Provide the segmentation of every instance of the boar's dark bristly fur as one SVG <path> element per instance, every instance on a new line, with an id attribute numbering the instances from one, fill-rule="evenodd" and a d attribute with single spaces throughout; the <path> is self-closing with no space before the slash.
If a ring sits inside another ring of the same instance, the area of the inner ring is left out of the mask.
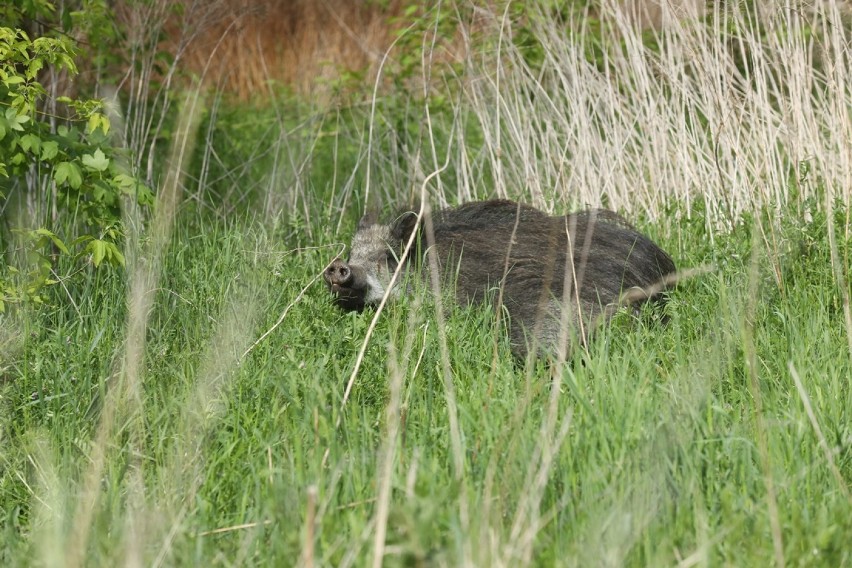
<path id="1" fill-rule="evenodd" d="M 352 243 L 349 260 L 335 259 L 323 275 L 340 308 L 357 311 L 382 299 L 399 262 L 405 263 L 404 269 L 420 268 L 422 254 L 414 253 L 403 259 L 401 255 L 414 227 L 418 226 L 417 245 L 411 250 L 435 253 L 445 283 L 453 285 L 458 303 L 465 304 L 500 298 L 509 316 L 509 333 L 513 352 L 522 358 L 531 351 L 555 354 L 564 339 L 569 352 L 572 341 L 587 341 L 595 326 L 606 321 L 622 301 L 627 290 L 640 290 L 630 297 L 662 301 L 661 295 L 653 293 L 667 275 L 675 273 L 675 265 L 666 253 L 614 211 L 595 210 L 554 217 L 532 207 L 505 200 L 493 200 L 468 204 L 431 213 L 431 235 L 412 212 L 401 214 L 386 225 L 362 218 Z M 397 296 L 404 287 L 396 286 L 388 294 Z M 651 289 L 650 298 L 641 293 Z M 562 333 L 567 321 L 568 333 Z"/>

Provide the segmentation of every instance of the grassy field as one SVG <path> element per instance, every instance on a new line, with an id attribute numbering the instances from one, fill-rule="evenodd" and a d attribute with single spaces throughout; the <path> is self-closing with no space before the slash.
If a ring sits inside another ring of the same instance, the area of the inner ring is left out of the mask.
<path id="1" fill-rule="evenodd" d="M 752 29 L 743 13 L 704 28 L 675 25 L 666 40 L 650 46 L 620 18 L 611 31 L 634 55 L 594 66 L 582 30 L 568 41 L 553 27 L 529 25 L 543 58 L 533 70 L 529 54 L 508 42 L 471 55 L 465 76 L 443 76 L 446 100 L 375 98 L 364 110 L 300 114 L 303 107 L 272 103 L 262 110 L 208 100 L 187 167 L 166 174 L 159 195 L 180 189 L 179 207 L 159 206 L 144 230 L 128 233 L 126 272 L 59 265 L 63 282 L 51 288 L 52 305 L 5 314 L 0 339 L 0 561 L 3 565 L 534 566 L 852 566 L 852 324 L 850 310 L 850 88 L 841 78 L 851 69 L 844 32 L 827 9 L 807 21 L 803 12 L 770 13 L 793 32 L 774 34 Z M 318 276 L 347 242 L 366 203 L 414 203 L 423 195 L 436 205 L 495 195 L 517 197 L 555 212 L 603 204 L 623 211 L 672 255 L 679 267 L 712 267 L 673 290 L 664 312 L 620 313 L 589 347 L 563 364 L 518 364 L 488 309 L 438 307 L 432 294 L 416 294 L 384 309 L 366 343 L 374 312 L 344 314 L 334 307 Z M 508 26 L 499 12 L 477 26 Z"/>

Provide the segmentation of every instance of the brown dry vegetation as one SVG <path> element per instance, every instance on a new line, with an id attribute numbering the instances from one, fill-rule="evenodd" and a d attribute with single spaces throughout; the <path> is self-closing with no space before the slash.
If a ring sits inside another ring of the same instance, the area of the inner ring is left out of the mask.
<path id="1" fill-rule="evenodd" d="M 407 7 L 420 4 L 420 13 L 436 7 L 436 3 L 412 0 L 217 0 L 210 3 L 182 0 L 182 15 L 174 15 L 166 28 L 171 30 L 165 47 L 174 54 L 180 52 L 183 69 L 204 79 L 205 83 L 245 100 L 266 92 L 270 82 L 285 85 L 304 96 L 326 98 L 332 82 L 338 79 L 342 72 L 362 72 L 367 80 L 374 79 L 383 57 L 404 25 L 401 18 Z M 623 0 L 623 5 L 641 27 L 660 27 L 663 23 L 661 0 Z M 666 0 L 669 13 L 682 17 L 696 16 L 704 10 L 705 0 Z M 451 51 L 458 52 L 462 42 L 457 38 Z M 504 8 L 491 5 L 489 11 L 500 14 Z M 452 3 L 446 3 L 442 9 L 452 11 Z"/>
<path id="2" fill-rule="evenodd" d="M 374 76 L 382 57 L 394 38 L 394 31 L 389 21 L 402 14 L 404 1 L 398 0 L 379 2 L 343 0 L 222 0 L 200 7 L 189 0 L 183 0 L 185 8 L 182 23 L 180 15 L 175 15 L 168 29 L 199 32 L 185 47 L 182 56 L 184 69 L 203 78 L 206 83 L 245 99 L 266 91 L 270 81 L 288 86 L 298 93 L 307 96 L 323 95 L 328 92 L 329 83 L 339 77 L 341 70 L 367 72 L 367 76 Z M 176 33 L 165 47 L 174 52 L 181 48 Z"/>

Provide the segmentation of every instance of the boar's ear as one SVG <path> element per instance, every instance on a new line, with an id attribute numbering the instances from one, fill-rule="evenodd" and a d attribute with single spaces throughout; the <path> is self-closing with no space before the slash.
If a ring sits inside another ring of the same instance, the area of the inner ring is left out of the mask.
<path id="1" fill-rule="evenodd" d="M 396 217 L 391 228 L 391 236 L 400 241 L 407 241 L 410 237 L 417 223 L 418 218 L 417 214 L 412 211 L 407 211 Z"/>
<path id="2" fill-rule="evenodd" d="M 358 230 L 365 229 L 378 223 L 378 214 L 376 210 L 369 210 L 360 218 L 357 228 Z"/>

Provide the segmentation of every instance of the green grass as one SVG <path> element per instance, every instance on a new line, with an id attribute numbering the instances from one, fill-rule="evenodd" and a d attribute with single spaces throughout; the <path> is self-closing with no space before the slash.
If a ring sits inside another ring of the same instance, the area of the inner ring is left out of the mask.
<path id="1" fill-rule="evenodd" d="M 767 479 L 771 479 L 783 556 L 790 565 L 850 566 L 852 453 L 850 363 L 840 297 L 832 275 L 824 223 L 796 230 L 790 252 L 775 258 L 751 242 L 746 224 L 709 248 L 702 228 L 670 226 L 662 242 L 684 267 L 715 261 L 717 270 L 684 283 L 670 295 L 667 325 L 625 313 L 561 370 L 540 363 L 527 370 L 513 359 L 486 309 L 452 309 L 441 327 L 427 294 L 387 307 L 371 340 L 348 401 L 342 405 L 345 388 L 372 314 L 339 313 L 315 277 L 334 253 L 332 235 L 322 229 L 317 248 L 297 250 L 252 223 L 219 224 L 182 218 L 168 252 L 148 323 L 138 403 L 114 401 L 127 351 L 127 285 L 123 275 L 94 271 L 67 292 L 75 300 L 17 322 L 26 339 L 4 364 L 0 510 L 3 519 L 2 558 L 4 565 L 49 564 L 73 546 L 81 528 L 84 492 L 101 438 L 106 458 L 95 483 L 97 497 L 82 557 L 91 565 L 122 563 L 133 558 L 170 565 L 291 565 L 312 549 L 314 565 L 365 565 L 372 559 L 381 486 L 388 483 L 386 565 L 514 565 L 526 561 L 543 565 L 767 565 L 775 558 Z M 454 447 L 438 328 L 445 331 L 461 446 Z M 797 370 L 841 479 L 833 475 L 787 365 Z M 106 405 L 114 405 L 116 420 L 104 439 L 98 433 Z M 289 308 L 286 318 L 241 360 L 241 355 Z M 383 477 L 381 464 L 390 451 L 394 463 Z M 385 433 L 393 426 L 400 430 L 392 447 Z M 561 392 L 550 407 L 555 372 Z M 772 266 L 780 266 L 783 287 L 774 279 Z M 841 253 L 850 259 L 849 243 L 840 241 Z"/>
<path id="2" fill-rule="evenodd" d="M 182 130 L 171 131 L 174 161 L 158 146 L 159 195 L 181 188 L 173 233 L 168 200 L 162 200 L 139 235 L 127 228 L 125 272 L 59 260 L 48 306 L 21 306 L 0 318 L 0 560 L 5 565 L 530 566 L 852 566 L 852 425 L 852 329 L 848 303 L 852 256 L 848 146 L 850 107 L 848 31 L 834 5 L 772 12 L 769 26 L 754 26 L 748 3 L 727 3 L 703 23 L 674 21 L 650 42 L 607 0 L 600 29 L 569 28 L 546 12 L 516 22 L 478 8 L 474 25 L 459 24 L 458 34 L 471 45 L 461 76 L 433 64 L 429 94 L 393 92 L 347 109 L 318 110 L 311 101 L 269 101 L 269 108 L 233 107 L 213 96 L 193 144 L 181 148 Z M 352 234 L 355 219 L 369 203 L 453 203 L 505 195 L 560 213 L 580 204 L 615 207 L 672 253 L 679 267 L 714 267 L 673 289 L 664 312 L 621 313 L 566 364 L 518 363 L 487 309 L 440 306 L 427 290 L 385 308 L 358 363 L 375 312 L 344 313 L 335 308 L 318 276 Z M 512 31 L 535 35 L 534 57 L 511 39 Z M 607 60 L 589 64 L 588 47 L 611 45 Z M 406 41 L 433 50 L 428 34 Z M 198 117 L 175 105 L 176 119 Z"/>

